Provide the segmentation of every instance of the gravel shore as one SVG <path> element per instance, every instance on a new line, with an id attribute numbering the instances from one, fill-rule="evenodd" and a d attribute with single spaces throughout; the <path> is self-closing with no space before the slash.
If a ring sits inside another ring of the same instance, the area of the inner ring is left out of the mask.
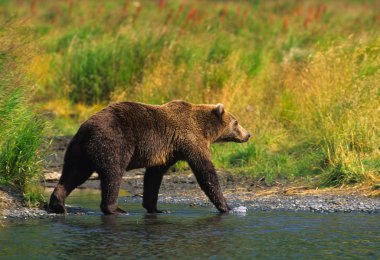
<path id="1" fill-rule="evenodd" d="M 380 213 L 380 198 L 365 196 L 360 188 L 330 189 L 319 190 L 299 185 L 280 184 L 279 182 L 276 186 L 268 186 L 264 183 L 259 182 L 246 178 L 238 178 L 232 174 L 224 171 L 219 171 L 218 173 L 223 192 L 228 202 L 231 207 L 244 206 L 251 211 L 257 210 L 305 211 L 322 213 L 345 212 L 355 212 Z M 178 203 L 192 205 L 208 205 L 212 207 L 208 199 L 200 189 L 193 175 L 189 172 L 180 174 L 171 174 L 164 179 L 160 193 L 159 202 L 166 203 Z M 124 187 L 129 190 L 134 194 L 140 194 L 142 185 L 142 176 L 136 175 L 124 177 Z"/>
<path id="2" fill-rule="evenodd" d="M 330 189 L 320 190 L 312 189 L 302 186 L 283 186 L 279 185 L 270 187 L 256 183 L 252 180 L 234 179 L 233 175 L 227 172 L 218 172 L 222 188 L 228 202 L 231 207 L 245 206 L 250 211 L 296 211 L 323 213 L 348 212 L 380 213 L 380 197 L 374 198 L 362 195 L 362 191 L 357 189 Z M 185 204 L 191 207 L 213 207 L 200 189 L 195 179 L 189 171 L 188 173 L 171 173 L 165 177 L 159 195 L 159 203 L 178 204 Z M 60 215 L 49 213 L 43 209 L 33 209 L 25 207 L 18 201 L 13 207 L 9 207 L 1 212 L 2 219 L 14 219 L 47 218 L 56 217 Z M 122 188 L 128 191 L 132 195 L 120 198 L 121 201 L 141 203 L 142 187 L 143 179 L 142 170 L 137 170 L 127 173 L 124 177 Z M 99 180 L 93 179 L 88 181 L 80 188 L 94 189 L 98 189 L 99 185 Z M 87 214 L 86 209 L 72 207 L 68 207 L 69 214 Z M 56 185 L 56 180 L 51 180 L 46 182 L 46 187 L 50 189 Z M 14 194 L 10 197 L 14 199 Z"/>
<path id="3" fill-rule="evenodd" d="M 244 206 L 250 211 L 274 210 L 289 211 L 302 211 L 323 213 L 344 212 L 355 212 L 380 213 L 380 197 L 368 196 L 368 187 L 350 187 L 330 189 L 316 189 L 298 184 L 282 183 L 277 183 L 273 186 L 268 186 L 264 180 L 254 180 L 250 178 L 240 177 L 225 171 L 217 171 L 224 195 L 231 207 Z M 212 207 L 207 198 L 200 189 L 192 173 L 188 172 L 169 172 L 164 178 L 159 197 L 159 203 L 165 203 L 186 204 L 192 207 L 201 206 Z M 54 217 L 58 215 L 49 213 L 43 209 L 33 209 L 22 206 L 22 194 L 7 187 L 0 186 L 0 219 L 21 219 Z M 51 147 L 55 152 L 48 157 L 49 166 L 45 173 L 45 187 L 50 188 L 55 186 L 60 175 L 64 151 L 70 138 L 56 138 Z M 121 199 L 129 201 L 141 202 L 141 197 L 143 185 L 143 169 L 129 171 L 124 175 L 122 187 L 132 195 Z M 91 179 L 84 183 L 80 188 L 99 189 L 99 181 L 95 173 Z M 69 214 L 87 214 L 84 209 L 68 207 Z"/>

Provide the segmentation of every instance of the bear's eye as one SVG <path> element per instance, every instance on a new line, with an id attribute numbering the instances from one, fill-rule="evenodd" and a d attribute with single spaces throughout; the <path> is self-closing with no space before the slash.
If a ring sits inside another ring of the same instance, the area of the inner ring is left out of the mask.
<path id="1" fill-rule="evenodd" d="M 234 123 L 234 126 L 237 126 L 238 124 L 238 122 L 236 120 Z"/>

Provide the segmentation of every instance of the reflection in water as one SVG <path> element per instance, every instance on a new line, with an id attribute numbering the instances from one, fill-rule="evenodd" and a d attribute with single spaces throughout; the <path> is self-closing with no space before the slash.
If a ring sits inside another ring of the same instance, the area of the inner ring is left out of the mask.
<path id="1" fill-rule="evenodd" d="M 242 259 L 261 258 L 337 258 L 365 258 L 380 259 L 380 224 L 378 214 L 327 214 L 280 212 L 249 212 L 246 216 L 228 215 L 220 215 L 211 212 L 210 208 L 190 208 L 184 205 L 165 205 L 172 210 L 172 214 L 146 214 L 139 203 L 128 203 L 129 215 L 105 216 L 99 212 L 99 194 L 90 195 L 85 193 L 73 196 L 70 203 L 77 206 L 85 206 L 96 213 L 86 215 L 57 217 L 52 219 L 32 220 L 11 224 L 0 229 L 0 258 L 45 258 L 49 257 L 68 258 L 106 258 L 110 257 L 131 258 L 162 258 L 166 259 L 179 258 L 223 258 Z"/>
<path id="2" fill-rule="evenodd" d="M 144 214 L 139 216 L 98 216 L 86 219 L 82 217 L 68 218 L 59 218 L 54 221 L 57 226 L 64 232 L 64 239 L 58 242 L 53 246 L 65 255 L 90 256 L 92 252 L 96 251 L 98 255 L 104 256 L 123 256 L 148 257 L 153 256 L 166 258 L 173 257 L 183 254 L 183 248 L 188 248 L 189 251 L 198 256 L 210 256 L 222 251 L 225 246 L 221 239 L 222 230 L 224 229 L 223 222 L 223 216 L 219 215 L 209 215 L 192 219 L 176 216 L 148 214 Z M 165 248 L 170 248 L 170 250 L 165 250 Z"/>

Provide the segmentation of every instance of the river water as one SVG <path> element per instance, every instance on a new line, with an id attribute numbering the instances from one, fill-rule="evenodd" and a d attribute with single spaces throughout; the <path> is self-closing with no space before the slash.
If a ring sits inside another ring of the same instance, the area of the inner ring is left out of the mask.
<path id="1" fill-rule="evenodd" d="M 122 208 L 129 210 L 129 215 L 103 216 L 99 211 L 99 192 L 79 191 L 70 196 L 66 203 L 88 208 L 86 215 L 71 215 L 44 219 L 20 220 L 11 222 L 0 229 L 0 259 L 51 259 L 55 258 L 66 259 L 81 258 L 172 259 L 278 259 L 315 259 L 319 258 L 336 259 L 347 258 L 380 259 L 380 214 L 338 213 L 326 214 L 301 212 L 261 211 L 248 211 L 246 215 L 219 215 L 211 208 L 169 204 L 160 205 L 162 209 L 171 209 L 171 214 L 150 215 L 145 213 L 140 204 L 133 199 L 126 207 L 124 199 L 120 201 Z"/>

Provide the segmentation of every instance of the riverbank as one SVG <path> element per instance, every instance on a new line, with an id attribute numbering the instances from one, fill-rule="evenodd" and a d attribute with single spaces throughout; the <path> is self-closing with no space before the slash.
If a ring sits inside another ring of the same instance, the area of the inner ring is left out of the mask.
<path id="1" fill-rule="evenodd" d="M 277 182 L 274 186 L 269 186 L 263 181 L 256 181 L 243 177 L 238 177 L 226 171 L 218 171 L 221 186 L 228 202 L 231 207 L 244 206 L 250 211 L 303 211 L 323 213 L 344 212 L 355 212 L 380 213 L 380 197 L 372 197 L 372 193 L 368 192 L 368 187 L 360 186 L 352 187 L 321 189 L 314 189 L 305 185 L 282 182 Z M 159 203 L 178 204 L 185 204 L 191 207 L 209 207 L 213 209 L 207 198 L 200 189 L 192 173 L 188 172 L 169 172 L 164 178 L 159 196 Z M 49 213 L 43 209 L 32 209 L 22 206 L 22 195 L 7 187 L 0 187 L 0 201 L 2 209 L 0 213 L 2 219 L 18 219 L 54 217 L 58 215 Z M 126 172 L 123 178 L 122 190 L 125 196 L 118 196 L 121 207 L 128 209 L 128 203 L 133 202 L 141 203 L 142 199 L 143 177 L 143 169 Z M 47 194 L 51 192 L 57 181 L 58 173 L 47 173 L 45 183 Z M 79 189 L 99 189 L 99 181 L 94 173 L 92 178 L 83 184 Z M 86 214 L 86 210 L 73 206 L 68 207 L 69 214 Z"/>
<path id="2" fill-rule="evenodd" d="M 230 207 L 244 206 L 251 210 L 307 211 L 324 213 L 341 212 L 357 212 L 380 213 L 380 203 L 379 190 L 372 191 L 370 187 L 363 184 L 355 186 L 348 186 L 337 188 L 315 188 L 312 184 L 299 181 L 294 183 L 284 179 L 268 184 L 264 178 L 258 180 L 244 176 L 238 175 L 225 170 L 218 170 L 218 174 L 221 187 Z M 160 190 L 159 203 L 179 204 L 186 204 L 192 207 L 202 206 L 212 208 L 207 198 L 199 187 L 194 176 L 191 171 L 183 171 L 179 172 L 169 171 L 165 176 Z M 22 193 L 9 187 L 0 186 L 0 219 L 27 218 L 38 218 L 53 217 L 57 214 L 52 214 L 43 209 L 44 205 L 36 209 L 32 209 L 24 206 L 22 200 Z M 70 139 L 69 137 L 56 137 L 50 147 L 51 152 L 47 159 L 47 168 L 44 173 L 44 184 L 48 195 L 59 180 L 65 150 Z M 144 169 L 138 169 L 124 173 L 122 188 L 123 195 L 128 194 L 128 196 L 120 196 L 120 202 L 140 202 L 142 195 Z M 99 181 L 95 172 L 79 189 L 99 189 Z M 87 210 L 74 207 L 68 207 L 69 214 L 85 214 Z"/>

